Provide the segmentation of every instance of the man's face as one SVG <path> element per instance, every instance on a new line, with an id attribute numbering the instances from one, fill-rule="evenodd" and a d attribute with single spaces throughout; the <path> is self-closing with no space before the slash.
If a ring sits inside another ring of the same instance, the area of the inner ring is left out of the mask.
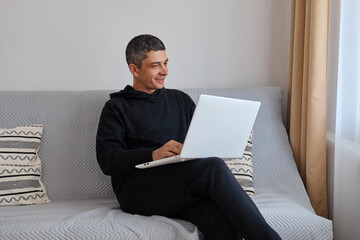
<path id="1" fill-rule="evenodd" d="M 157 90 L 163 88 L 165 79 L 168 74 L 168 70 L 167 66 L 168 60 L 165 49 L 158 51 L 149 51 L 147 54 L 148 57 L 142 60 L 140 69 L 136 65 L 132 64 L 129 65 L 130 70 L 132 73 L 134 78 L 133 81 L 133 88 L 138 91 L 142 91 L 151 94 Z"/>

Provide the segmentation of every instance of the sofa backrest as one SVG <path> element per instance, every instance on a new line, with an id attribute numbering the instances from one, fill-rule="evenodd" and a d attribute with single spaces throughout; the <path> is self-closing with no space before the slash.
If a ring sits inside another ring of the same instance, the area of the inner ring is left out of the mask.
<path id="1" fill-rule="evenodd" d="M 44 125 L 43 137 L 40 147 L 39 155 L 42 161 L 42 179 L 46 187 L 50 199 L 65 199 L 114 198 L 109 176 L 103 175 L 96 161 L 95 144 L 96 132 L 101 111 L 111 92 L 116 90 L 96 90 L 89 91 L 0 91 L 0 128 L 5 128 L 31 124 L 40 124 Z M 278 87 L 254 87 L 252 88 L 224 89 L 184 89 L 183 91 L 189 94 L 196 103 L 200 93 L 252 100 L 262 101 L 259 113 L 254 126 L 254 140 L 253 144 L 254 150 L 253 163 L 256 173 L 255 183 L 258 190 L 264 189 L 281 187 L 281 178 L 269 184 L 268 177 L 276 172 L 283 172 L 296 171 L 296 167 L 292 159 L 286 132 L 282 123 L 281 114 L 282 90 Z M 298 188 L 294 187 L 294 192 Z"/>
<path id="2" fill-rule="evenodd" d="M 114 91 L 102 91 L 18 91 L 0 92 L 0 110 L 1 114 L 0 123 L 0 127 L 4 128 L 30 124 L 42 124 L 44 127 L 43 136 L 38 154 L 42 162 L 42 179 L 48 193 L 49 199 L 67 199 L 80 198 L 78 199 L 113 197 L 113 194 L 110 182 L 110 178 L 102 174 L 97 164 L 95 148 L 95 141 L 98 122 L 102 108 L 109 97 L 109 93 Z"/>

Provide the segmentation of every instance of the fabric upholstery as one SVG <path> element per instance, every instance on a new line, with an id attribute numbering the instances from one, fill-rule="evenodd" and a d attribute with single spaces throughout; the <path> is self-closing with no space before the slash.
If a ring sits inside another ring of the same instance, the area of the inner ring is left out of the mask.
<path id="1" fill-rule="evenodd" d="M 40 146 L 39 155 L 42 160 L 42 179 L 52 203 L 18 207 L 8 206 L 0 207 L 0 226 L 3 239 L 20 239 L 33 233 L 40 239 L 97 239 L 98 235 L 105 239 L 119 239 L 123 236 L 132 236 L 127 239 L 166 239 L 161 236 L 170 236 L 174 239 L 197 239 L 197 230 L 189 223 L 184 224 L 193 228 L 181 225 L 177 220 L 154 216 L 127 215 L 119 209 L 111 188 L 110 178 L 102 174 L 96 161 L 95 148 L 95 137 L 101 110 L 110 93 L 117 90 L 100 90 L 96 91 L 50 91 L 0 92 L 0 126 L 7 128 L 33 123 L 42 123 L 44 127 L 43 138 Z M 282 122 L 281 112 L 282 90 L 277 87 L 256 87 L 252 88 L 224 89 L 184 89 L 196 103 L 200 93 L 258 101 L 261 101 L 261 107 L 254 125 L 253 148 L 253 176 L 256 193 L 252 198 L 267 221 L 280 235 L 284 240 L 321 239 L 332 239 L 332 222 L 319 216 L 314 213 L 295 164 L 285 128 Z M 154 235 L 153 227 L 159 235 Z"/>
<path id="2" fill-rule="evenodd" d="M 255 191 L 253 183 L 253 178 L 252 157 L 252 148 L 253 134 L 253 130 L 250 135 L 243 155 L 241 158 L 231 159 L 224 159 L 226 164 L 229 168 L 240 185 L 244 190 L 250 197 L 254 195 Z"/>

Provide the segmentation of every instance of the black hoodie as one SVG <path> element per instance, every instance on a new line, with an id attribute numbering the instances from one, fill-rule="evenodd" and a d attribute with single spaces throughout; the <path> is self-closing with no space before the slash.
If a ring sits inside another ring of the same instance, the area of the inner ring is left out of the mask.
<path id="1" fill-rule="evenodd" d="M 160 147 L 170 140 L 174 140 L 183 143 L 196 105 L 188 95 L 178 90 L 168 89 L 164 88 L 156 91 L 152 94 L 139 91 L 135 91 L 129 84 L 125 89 L 115 93 L 110 94 L 110 100 L 106 102 L 101 115 L 97 133 L 96 146 L 97 160 L 104 174 L 111 176 L 114 190 L 118 187 L 124 175 L 131 171 L 135 170 L 135 165 L 147 162 L 152 160 L 152 151 Z"/>

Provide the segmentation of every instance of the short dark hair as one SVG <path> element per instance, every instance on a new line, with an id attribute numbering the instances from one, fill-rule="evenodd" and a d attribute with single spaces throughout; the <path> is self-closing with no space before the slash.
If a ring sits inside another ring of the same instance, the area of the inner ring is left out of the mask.
<path id="1" fill-rule="evenodd" d="M 148 52 L 153 50 L 154 51 L 165 50 L 165 46 L 162 41 L 158 38 L 152 35 L 146 34 L 142 34 L 144 35 L 139 35 L 133 38 L 127 45 L 125 55 L 126 53 L 126 59 L 128 66 L 132 63 L 141 68 L 141 62 L 143 59 L 147 58 L 147 54 Z"/>

